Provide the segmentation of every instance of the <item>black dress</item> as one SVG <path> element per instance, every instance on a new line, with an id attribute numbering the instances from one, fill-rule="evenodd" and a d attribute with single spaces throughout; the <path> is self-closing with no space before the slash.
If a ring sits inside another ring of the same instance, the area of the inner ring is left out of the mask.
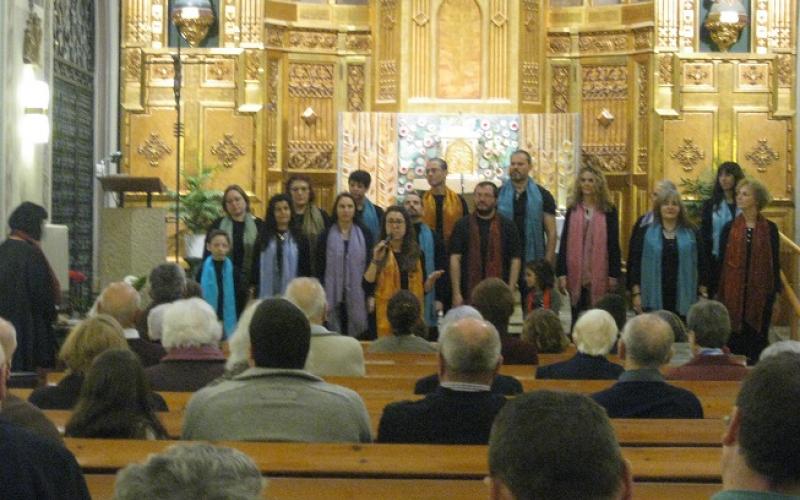
<path id="1" fill-rule="evenodd" d="M 49 266 L 43 253 L 31 244 L 24 241 L 9 238 L 0 245 L 0 316 L 13 324 L 17 334 L 17 349 L 14 355 L 12 366 L 15 371 L 33 371 L 37 368 L 50 368 L 54 366 L 57 347 L 52 324 L 56 317 L 54 290 Z"/>

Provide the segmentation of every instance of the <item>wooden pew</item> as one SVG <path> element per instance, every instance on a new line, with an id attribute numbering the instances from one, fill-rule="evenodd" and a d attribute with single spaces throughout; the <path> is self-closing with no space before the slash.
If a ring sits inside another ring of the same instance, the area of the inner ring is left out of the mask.
<path id="1" fill-rule="evenodd" d="M 221 445 L 234 447 L 249 455 L 265 475 L 293 477 L 329 477 L 405 479 L 483 479 L 487 470 L 487 446 L 353 444 L 325 443 L 312 444 L 298 443 L 220 442 Z M 719 464 L 722 448 L 711 447 L 642 447 L 638 448 L 623 448 L 623 454 L 631 463 L 636 481 L 720 482 Z M 85 473 L 111 473 L 130 463 L 143 461 L 149 454 L 160 452 L 176 441 L 109 440 L 65 438 L 65 442 Z"/>
<path id="2" fill-rule="evenodd" d="M 438 500 L 444 498 L 451 500 L 471 500 L 487 497 L 486 485 L 480 480 L 419 480 L 397 479 L 353 479 L 331 478 L 268 478 L 268 484 L 264 491 L 263 498 L 287 500 L 370 500 L 374 499 L 391 500 Z M 711 483 L 634 483 L 634 498 L 653 500 L 673 500 L 677 498 L 684 500 L 706 500 L 720 489 L 720 485 Z M 110 474 L 85 474 L 85 478 L 93 500 L 112 500 L 115 476 Z"/>

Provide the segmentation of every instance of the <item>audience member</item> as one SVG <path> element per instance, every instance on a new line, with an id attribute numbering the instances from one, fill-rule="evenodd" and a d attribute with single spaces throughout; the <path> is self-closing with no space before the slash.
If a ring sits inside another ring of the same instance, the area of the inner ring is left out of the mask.
<path id="1" fill-rule="evenodd" d="M 610 422 L 601 407 L 584 395 L 564 392 L 537 391 L 519 396 L 507 404 L 498 415 L 493 425 L 489 442 L 489 497 L 493 500 L 515 500 L 538 499 L 558 500 L 575 499 L 632 499 L 632 475 L 629 464 L 624 458 Z"/>
<path id="2" fill-rule="evenodd" d="M 185 297 L 186 289 L 186 276 L 184 270 L 178 265 L 174 263 L 164 263 L 155 267 L 151 272 L 148 280 L 151 303 L 138 317 L 136 325 L 137 330 L 146 338 L 155 341 L 160 339 L 160 332 L 157 328 L 153 328 L 152 336 L 150 332 L 150 326 L 157 327 L 160 323 L 162 316 L 167 304 Z"/>
<path id="3" fill-rule="evenodd" d="M 7 499 L 66 500 L 89 500 L 90 496 L 78 464 L 70 452 L 64 447 L 50 439 L 39 436 L 22 427 L 0 418 L 0 498 Z M 0 343 L 0 411 L 7 394 L 6 382 L 10 371 L 9 364 L 11 357 L 5 357 L 4 344 Z"/>
<path id="4" fill-rule="evenodd" d="M 261 300 L 253 300 L 245 309 L 241 315 L 236 329 L 228 342 L 228 358 L 225 365 L 225 371 L 222 377 L 210 385 L 220 382 L 224 380 L 229 380 L 251 367 L 251 349 L 249 328 L 254 314 Z"/>
<path id="5" fill-rule="evenodd" d="M 580 316 L 573 329 L 573 341 L 577 348 L 577 353 L 569 360 L 538 367 L 536 374 L 536 379 L 617 379 L 624 370 L 622 366 L 609 361 L 606 357 L 616 342 L 618 334 L 616 324 L 612 316 L 605 311 L 598 309 L 590 309 Z"/>
<path id="6" fill-rule="evenodd" d="M 593 306 L 594 309 L 600 309 L 606 311 L 613 317 L 619 332 L 623 331 L 627 318 L 627 305 L 624 297 L 617 293 L 607 293 L 600 298 Z"/>
<path id="7" fill-rule="evenodd" d="M 429 353 L 436 352 L 436 347 L 424 339 L 414 334 L 416 332 L 424 332 L 425 328 L 421 321 L 421 308 L 420 303 L 416 296 L 407 290 L 400 290 L 392 296 L 387 305 L 387 315 L 391 330 L 391 335 L 379 338 L 370 345 L 369 352 L 374 353 L 391 353 L 396 352 Z"/>
<path id="8" fill-rule="evenodd" d="M 680 366 L 691 360 L 694 355 L 692 350 L 692 346 L 689 342 L 688 331 L 682 318 L 673 312 L 661 309 L 653 312 L 658 316 L 669 324 L 673 334 L 672 356 L 668 366 Z"/>
<path id="9" fill-rule="evenodd" d="M 570 344 L 569 340 L 564 333 L 563 327 L 557 314 L 551 310 L 539 308 L 532 311 L 527 315 L 523 324 L 523 329 L 521 338 L 529 343 L 536 345 L 538 353 L 548 353 L 552 354 L 563 353 Z"/>
<path id="10" fill-rule="evenodd" d="M 503 361 L 499 336 L 492 324 L 482 320 L 468 318 L 452 323 L 439 337 L 439 377 L 442 383 L 438 389 L 421 400 L 396 402 L 386 406 L 380 421 L 377 438 L 378 442 L 453 444 L 487 444 L 492 421 L 506 400 L 504 396 L 490 392 L 490 386 Z"/>
<path id="11" fill-rule="evenodd" d="M 63 378 L 54 386 L 41 387 L 33 391 L 29 397 L 29 401 L 41 409 L 64 410 L 72 409 L 78 399 L 85 374 L 89 369 L 94 359 L 103 352 L 109 349 L 129 349 L 120 324 L 111 316 L 100 314 L 83 321 L 73 328 L 64 342 L 59 352 L 59 358 L 66 366 L 66 372 Z"/>
<path id="12" fill-rule="evenodd" d="M 250 326 L 251 355 L 255 365 L 230 379 L 202 389 L 195 393 L 187 406 L 182 435 L 184 439 L 205 440 L 248 440 L 326 442 L 367 442 L 371 440 L 368 414 L 361 398 L 352 390 L 327 383 L 304 370 L 310 342 L 310 325 L 304 314 L 294 305 L 283 299 L 267 299 L 260 303 L 254 313 Z"/>
<path id="13" fill-rule="evenodd" d="M 44 414 L 40 409 L 28 402 L 8 392 L 0 403 L 0 417 L 8 422 L 18 425 L 39 436 L 50 439 L 58 443 L 62 443 L 61 435 L 53 423 Z M 9 372 L 12 368 L 12 363 L 14 352 L 17 346 L 16 339 L 16 332 L 12 324 L 0 317 L 0 347 L 6 355 Z"/>
<path id="14" fill-rule="evenodd" d="M 525 341 L 513 336 L 508 333 L 508 324 L 514 309 L 514 299 L 510 288 L 501 280 L 497 278 L 487 278 L 479 283 L 472 292 L 472 304 L 486 320 L 493 324 L 499 333 L 502 345 L 502 353 L 505 364 L 538 364 L 536 345 Z"/>
<path id="15" fill-rule="evenodd" d="M 711 300 L 707 300 L 696 303 L 689 309 L 687 317 L 689 332 L 689 340 L 695 356 L 684 365 L 671 369 L 667 374 L 667 379 L 678 380 L 742 380 L 747 376 L 748 370 L 744 359 L 732 356 L 726 345 L 731 333 L 730 320 L 727 310 L 722 303 Z"/>
<path id="16" fill-rule="evenodd" d="M 117 473 L 114 495 L 115 500 L 165 499 L 178 500 L 257 500 L 262 498 L 262 491 L 266 483 L 254 461 L 241 451 L 231 448 L 216 446 L 206 443 L 173 445 L 162 453 L 151 454 L 143 464 L 130 464 Z"/>
<path id="17" fill-rule="evenodd" d="M 317 279 L 304 277 L 294 279 L 287 287 L 284 297 L 295 305 L 304 313 L 310 324 L 310 331 L 311 337 L 309 350 L 305 365 L 305 370 L 320 377 L 329 376 L 348 376 L 363 377 L 365 373 L 364 353 L 360 343 L 356 339 L 336 332 L 332 332 L 323 326 L 326 318 L 327 306 L 325 291 Z"/>
<path id="18" fill-rule="evenodd" d="M 137 356 L 128 349 L 110 349 L 97 356 L 87 374 L 78 401 L 65 429 L 65 435 L 71 437 L 118 439 L 163 439 L 167 437 L 166 431 L 153 411 L 158 402 L 165 404 L 161 396 L 151 392 L 146 381 L 143 368 Z"/>
<path id="19" fill-rule="evenodd" d="M 107 286 L 98 297 L 96 312 L 114 317 L 122 326 L 124 335 L 130 349 L 138 355 L 144 367 L 156 365 L 166 353 L 163 347 L 156 343 L 141 338 L 135 323 L 140 310 L 140 295 L 134 287 L 124 282 L 115 282 Z"/>
<path id="20" fill-rule="evenodd" d="M 772 356 L 785 352 L 790 352 L 800 354 L 800 341 L 794 340 L 784 340 L 773 343 L 762 352 L 758 360 L 760 361 Z"/>
<path id="21" fill-rule="evenodd" d="M 609 418 L 703 418 L 703 409 L 697 397 L 687 390 L 669 385 L 665 381 L 659 370 L 663 366 L 669 361 L 673 339 L 673 334 L 667 322 L 653 314 L 643 314 L 632 319 L 626 324 L 619 347 L 619 353 L 624 362 L 626 371 L 619 376 L 618 382 L 610 388 L 592 395 L 593 399 L 606 408 Z"/>
<path id="22" fill-rule="evenodd" d="M 148 382 L 154 391 L 182 391 L 193 392 L 200 389 L 224 373 L 225 363 L 225 356 L 219 347 L 222 331 L 215 311 L 207 302 L 200 298 L 192 298 L 175 301 L 166 310 L 163 320 L 163 337 L 162 342 L 168 352 L 158 365 L 148 367 L 145 371 Z"/>
<path id="23" fill-rule="evenodd" d="M 711 500 L 764 499 L 800 499 L 800 421 L 797 417 L 800 412 L 800 354 L 785 352 L 761 360 L 745 380 L 738 395 L 729 424 L 722 440 L 723 447 L 721 464 L 723 491 L 713 496 Z"/>

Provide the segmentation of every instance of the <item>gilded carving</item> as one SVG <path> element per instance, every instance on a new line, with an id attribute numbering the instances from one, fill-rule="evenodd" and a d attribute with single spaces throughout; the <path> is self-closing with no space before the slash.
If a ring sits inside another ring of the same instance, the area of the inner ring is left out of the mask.
<path id="1" fill-rule="evenodd" d="M 128 80 L 135 81 L 140 79 L 142 68 L 142 55 L 139 49 L 134 48 L 126 50 L 126 77 Z"/>
<path id="2" fill-rule="evenodd" d="M 241 0 L 241 38 L 244 43 L 259 43 L 261 40 L 261 23 L 263 0 Z M 228 3 L 234 4 L 236 0 L 228 0 Z"/>
<path id="3" fill-rule="evenodd" d="M 333 64 L 323 64 L 293 63 L 289 65 L 288 88 L 289 95 L 293 97 L 312 98 L 332 98 L 334 91 L 334 68 Z"/>
<path id="4" fill-rule="evenodd" d="M 679 0 L 681 11 L 679 19 L 680 21 L 680 28 L 678 32 L 678 46 L 683 51 L 692 51 L 694 46 L 695 28 L 695 0 Z"/>
<path id="5" fill-rule="evenodd" d="M 428 23 L 430 19 L 427 14 L 423 11 L 418 11 L 412 18 L 412 19 L 417 25 L 421 27 Z"/>
<path id="6" fill-rule="evenodd" d="M 482 71 L 481 54 L 484 49 L 481 39 L 481 10 L 474 0 L 450 0 L 443 3 L 440 9 L 436 28 L 438 32 L 437 43 L 437 68 L 436 95 L 441 98 L 452 98 L 477 99 L 481 98 L 481 83 Z M 493 64 L 500 61 L 490 61 L 489 95 L 494 97 L 491 86 L 494 79 L 492 69 Z M 490 47 L 496 29 L 490 26 Z"/>
<path id="7" fill-rule="evenodd" d="M 243 147 L 235 141 L 233 134 L 229 133 L 225 133 L 223 138 L 210 148 L 211 154 L 219 159 L 224 167 L 231 168 L 237 159 L 245 154 Z"/>
<path id="8" fill-rule="evenodd" d="M 755 37 L 756 53 L 762 54 L 767 53 L 769 44 L 768 33 L 769 2 L 766 0 L 756 0 L 755 20 L 755 27 L 754 31 Z"/>
<path id="9" fill-rule="evenodd" d="M 127 43 L 133 45 L 140 44 L 144 44 L 150 41 L 150 29 L 145 7 L 137 1 L 132 4 L 131 9 L 128 14 L 128 21 L 126 25 Z"/>
<path id="10" fill-rule="evenodd" d="M 318 31 L 290 31 L 288 38 L 288 46 L 294 48 L 317 49 L 332 49 L 336 47 L 337 41 L 337 34 L 334 32 Z"/>
<path id="11" fill-rule="evenodd" d="M 608 99 L 625 99 L 627 96 L 627 68 L 624 66 L 584 66 L 583 73 L 582 91 L 584 99 L 591 99 L 595 100 Z"/>
<path id="12" fill-rule="evenodd" d="M 240 31 L 237 22 L 237 15 L 235 1 L 233 0 L 226 0 L 226 4 L 224 7 L 223 15 L 224 31 L 224 42 L 225 46 L 236 46 L 240 39 Z"/>
<path id="13" fill-rule="evenodd" d="M 769 165 L 780 158 L 780 155 L 769 146 L 767 138 L 758 139 L 758 144 L 749 152 L 744 157 L 757 165 L 757 170 L 762 173 L 766 171 Z"/>
<path id="14" fill-rule="evenodd" d="M 584 162 L 606 171 L 613 172 L 625 171 L 627 164 L 627 148 L 623 145 L 597 145 L 595 146 L 582 146 L 581 151 Z"/>
<path id="15" fill-rule="evenodd" d="M 219 81 L 228 80 L 232 80 L 232 70 L 230 62 L 217 60 L 204 67 L 207 72 L 208 78 Z"/>
<path id="16" fill-rule="evenodd" d="M 266 42 L 268 46 L 279 48 L 284 46 L 284 36 L 286 32 L 286 28 L 280 25 L 266 24 Z"/>
<path id="17" fill-rule="evenodd" d="M 378 99 L 385 101 L 392 101 L 396 99 L 397 91 L 397 80 L 396 65 L 394 61 L 381 61 L 378 66 L 379 80 Z"/>
<path id="18" fill-rule="evenodd" d="M 267 87 L 268 93 L 267 116 L 267 136 L 266 159 L 266 165 L 268 169 L 278 168 L 277 140 L 278 108 L 278 98 L 280 78 L 280 61 L 277 59 L 267 59 Z"/>
<path id="19" fill-rule="evenodd" d="M 579 50 L 583 53 L 600 53 L 618 51 L 622 51 L 627 49 L 627 37 L 625 33 L 613 32 L 600 32 L 596 33 L 581 34 L 579 37 Z"/>
<path id="20" fill-rule="evenodd" d="M 638 78 L 638 117 L 639 139 L 637 161 L 638 166 L 642 172 L 647 171 L 649 159 L 648 143 L 649 141 L 649 119 L 648 115 L 649 105 L 648 93 L 649 81 L 649 76 L 648 67 L 646 63 L 637 64 Z"/>
<path id="21" fill-rule="evenodd" d="M 523 6 L 525 17 L 525 27 L 527 31 L 532 33 L 536 31 L 537 26 L 538 8 L 538 4 L 537 0 L 523 0 Z"/>
<path id="22" fill-rule="evenodd" d="M 396 7 L 396 0 L 380 0 L 381 6 L 382 23 L 384 27 L 388 30 L 392 30 L 394 28 L 396 21 L 396 15 L 395 11 Z"/>
<path id="23" fill-rule="evenodd" d="M 492 23 L 499 28 L 503 26 L 507 22 L 507 18 L 504 13 L 499 10 L 495 12 L 491 18 Z"/>
<path id="24" fill-rule="evenodd" d="M 614 122 L 615 118 L 614 114 L 607 108 L 603 108 L 599 114 L 597 115 L 596 120 L 601 127 L 607 128 Z"/>
<path id="25" fill-rule="evenodd" d="M 759 85 L 766 85 L 766 80 L 764 70 L 765 69 L 764 65 L 742 65 L 740 68 L 740 79 L 748 85 L 754 86 Z"/>
<path id="26" fill-rule="evenodd" d="M 522 62 L 522 97 L 523 101 L 532 102 L 539 102 L 539 64 L 532 62 Z"/>
<path id="27" fill-rule="evenodd" d="M 289 141 L 288 148 L 288 167 L 291 169 L 303 169 L 328 170 L 334 168 L 333 157 L 333 145 L 329 143 L 297 141 Z"/>
<path id="28" fill-rule="evenodd" d="M 262 72 L 260 57 L 260 51 L 255 49 L 249 49 L 245 51 L 246 69 L 246 78 L 249 80 L 258 80 Z"/>
<path id="29" fill-rule="evenodd" d="M 712 66 L 707 63 L 694 64 L 688 63 L 683 65 L 684 84 L 689 85 L 709 85 L 713 84 L 711 77 L 712 75 L 711 70 Z"/>
<path id="30" fill-rule="evenodd" d="M 365 72 L 364 65 L 358 64 L 353 64 L 348 66 L 347 92 L 348 94 L 348 111 L 364 111 Z"/>
<path id="31" fill-rule="evenodd" d="M 658 57 L 659 84 L 664 85 L 673 85 L 673 54 L 666 54 Z"/>
<path id="32" fill-rule="evenodd" d="M 346 50 L 357 51 L 368 51 L 370 48 L 370 36 L 367 34 L 348 34 L 346 38 L 345 44 Z"/>
<path id="33" fill-rule="evenodd" d="M 154 168 L 158 167 L 161 158 L 166 155 L 172 153 L 172 150 L 156 132 L 151 132 L 146 141 L 137 147 L 137 153 L 147 159 L 150 166 Z"/>
<path id="34" fill-rule="evenodd" d="M 781 54 L 776 57 L 776 68 L 778 85 L 781 87 L 791 87 L 793 79 L 792 78 L 793 63 L 792 56 L 788 54 Z"/>
<path id="35" fill-rule="evenodd" d="M 568 35 L 550 35 L 548 38 L 548 52 L 551 54 L 564 54 L 569 52 L 570 48 L 570 39 Z"/>
<path id="36" fill-rule="evenodd" d="M 570 68 L 567 66 L 554 66 L 552 69 L 552 111 L 555 113 L 567 113 L 569 109 L 569 86 Z"/>
<path id="37" fill-rule="evenodd" d="M 693 139 L 684 137 L 682 145 L 670 154 L 670 156 L 681 164 L 685 172 L 689 172 L 693 171 L 696 164 L 705 158 L 705 153 L 698 146 L 694 144 Z"/>
<path id="38" fill-rule="evenodd" d="M 638 29 L 633 31 L 634 37 L 634 49 L 639 50 L 652 48 L 653 44 L 653 31 L 649 28 L 644 29 Z"/>

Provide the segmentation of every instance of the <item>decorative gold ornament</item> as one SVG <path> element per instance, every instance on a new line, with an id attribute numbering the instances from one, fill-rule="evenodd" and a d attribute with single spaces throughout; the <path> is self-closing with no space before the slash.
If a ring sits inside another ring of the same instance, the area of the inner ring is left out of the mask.
<path id="1" fill-rule="evenodd" d="M 301 115 L 302 119 L 307 126 L 313 126 L 316 122 L 318 117 L 316 113 L 313 108 L 309 106 L 305 109 Z"/>
<path id="2" fill-rule="evenodd" d="M 175 1 L 175 4 L 172 10 L 171 19 L 179 31 L 181 35 L 191 47 L 197 47 L 206 37 L 210 28 L 215 21 L 215 17 L 209 1 L 187 0 L 179 1 Z"/>
<path id="3" fill-rule="evenodd" d="M 458 139 L 447 146 L 445 154 L 445 159 L 448 165 L 448 172 L 455 174 L 471 174 L 475 173 L 476 167 L 475 155 L 471 146 L 463 139 Z"/>
<path id="4" fill-rule="evenodd" d="M 758 144 L 749 152 L 745 156 L 746 159 L 756 164 L 758 172 L 766 172 L 768 166 L 773 162 L 778 160 L 781 156 L 775 151 L 769 147 L 767 138 L 758 139 Z"/>
<path id="5" fill-rule="evenodd" d="M 365 74 L 364 64 L 353 64 L 348 66 L 347 92 L 348 96 L 348 111 L 356 112 L 364 110 Z"/>
<path id="6" fill-rule="evenodd" d="M 704 71 L 701 65 L 686 65 L 686 75 L 687 79 L 694 80 L 695 84 L 702 83 L 709 76 L 708 72 Z"/>
<path id="7" fill-rule="evenodd" d="M 147 159 L 150 166 L 154 168 L 158 168 L 160 160 L 164 155 L 172 153 L 172 149 L 162 140 L 158 133 L 152 131 L 145 142 L 138 146 L 137 153 Z"/>
<path id="8" fill-rule="evenodd" d="M 611 111 L 607 108 L 603 108 L 596 118 L 597 121 L 602 127 L 607 128 L 612 124 L 615 119 L 615 117 Z"/>
<path id="9" fill-rule="evenodd" d="M 760 83 L 763 84 L 764 77 L 764 73 L 760 70 L 759 66 L 753 65 L 749 65 L 741 74 L 742 78 L 747 81 L 748 85 L 756 85 Z"/>
<path id="10" fill-rule="evenodd" d="M 237 159 L 245 154 L 244 149 L 234 139 L 233 133 L 225 133 L 224 138 L 210 148 L 210 152 L 220 160 L 225 168 L 231 168 Z"/>
<path id="11" fill-rule="evenodd" d="M 747 16 L 742 5 L 736 0 L 718 0 L 712 7 L 706 19 L 704 25 L 709 31 L 711 38 L 722 52 L 727 52 L 732 45 L 737 41 L 743 28 L 747 23 Z"/>
<path id="12" fill-rule="evenodd" d="M 684 172 L 689 172 L 693 171 L 696 164 L 701 160 L 705 158 L 705 154 L 698 146 L 694 144 L 692 139 L 688 138 L 683 138 L 683 145 L 669 155 L 670 157 L 678 161 L 682 165 Z"/>

